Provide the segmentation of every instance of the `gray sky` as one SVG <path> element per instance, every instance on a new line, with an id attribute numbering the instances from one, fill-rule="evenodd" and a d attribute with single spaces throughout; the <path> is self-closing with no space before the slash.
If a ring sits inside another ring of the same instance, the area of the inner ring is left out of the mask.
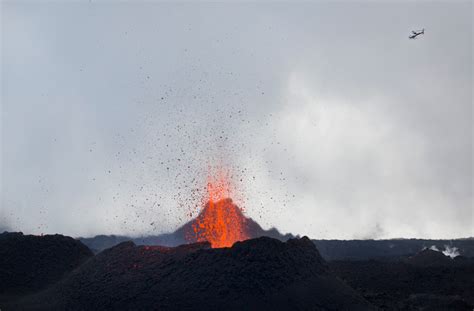
<path id="1" fill-rule="evenodd" d="M 380 3 L 359 2 L 175 4 L 152 2 L 121 3 L 101 2 L 2 2 L 2 117 L 2 164 L 0 228 L 31 233 L 61 233 L 76 236 L 100 234 L 154 234 L 170 231 L 191 218 L 205 195 L 206 176 L 220 166 L 229 171 L 234 189 L 233 198 L 262 226 L 317 238 L 376 238 L 409 237 L 445 238 L 473 236 L 472 19 L 473 7 L 470 1 Z M 407 39 L 411 30 L 425 27 L 427 33 L 416 40 Z"/>

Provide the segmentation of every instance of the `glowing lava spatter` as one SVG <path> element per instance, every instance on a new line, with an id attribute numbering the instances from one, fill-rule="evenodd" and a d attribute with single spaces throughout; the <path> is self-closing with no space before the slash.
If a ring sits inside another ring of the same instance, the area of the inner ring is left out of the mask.
<path id="1" fill-rule="evenodd" d="M 245 228 L 246 219 L 239 207 L 233 203 L 230 197 L 231 188 L 230 179 L 226 175 L 221 173 L 217 179 L 208 178 L 208 202 L 199 215 L 192 224 L 193 233 L 194 235 L 193 240 L 200 241 L 206 241 L 210 242 L 213 248 L 228 247 L 232 246 L 237 241 L 247 240 L 248 238 Z"/>

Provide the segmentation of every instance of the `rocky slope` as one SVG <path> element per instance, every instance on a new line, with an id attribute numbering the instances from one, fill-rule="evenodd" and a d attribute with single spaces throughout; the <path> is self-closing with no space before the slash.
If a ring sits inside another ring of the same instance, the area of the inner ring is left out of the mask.
<path id="1" fill-rule="evenodd" d="M 66 274 L 80 265 L 93 256 L 92 252 L 84 245 L 80 242 L 70 237 L 59 235 L 48 235 L 42 236 L 24 235 L 21 233 L 5 233 L 0 234 L 0 302 L 2 296 L 9 295 L 21 295 L 30 292 L 36 291 L 56 282 Z"/>
<path id="2" fill-rule="evenodd" d="M 372 306 L 356 292 L 334 276 L 312 242 L 308 238 L 292 239 L 285 243 L 278 240 L 265 237 L 236 243 L 230 248 L 210 249 L 208 243 L 191 244 L 174 248 L 142 246 L 137 246 L 131 242 L 125 242 L 102 252 L 87 262 L 49 290 L 27 298 L 10 307 L 14 309 L 66 310 L 143 309 L 170 310 L 371 310 Z"/>

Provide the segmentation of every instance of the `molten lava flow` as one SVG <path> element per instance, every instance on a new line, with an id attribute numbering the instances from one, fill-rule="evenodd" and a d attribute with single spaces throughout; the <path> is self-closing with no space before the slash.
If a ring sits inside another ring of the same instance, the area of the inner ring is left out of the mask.
<path id="1" fill-rule="evenodd" d="M 208 182 L 208 190 L 209 200 L 202 211 L 192 224 L 193 235 L 192 240 L 198 241 L 206 241 L 210 242 L 213 248 L 228 247 L 232 246 L 236 241 L 240 241 L 248 239 L 245 228 L 246 219 L 239 207 L 233 203 L 230 197 L 230 186 L 229 179 L 220 174 L 218 180 Z"/>
<path id="2" fill-rule="evenodd" d="M 226 247 L 232 246 L 235 242 L 247 239 L 247 236 L 245 232 L 245 223 L 246 219 L 238 207 L 233 203 L 231 199 L 227 198 L 216 202 L 210 201 L 207 203 L 204 209 L 192 225 L 197 241 L 206 241 L 210 242 L 213 248 Z"/>

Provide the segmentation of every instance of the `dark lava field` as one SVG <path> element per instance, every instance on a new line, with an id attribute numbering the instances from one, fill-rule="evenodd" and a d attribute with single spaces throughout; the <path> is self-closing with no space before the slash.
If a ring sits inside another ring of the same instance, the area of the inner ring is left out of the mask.
<path id="1" fill-rule="evenodd" d="M 459 256 L 452 259 L 437 251 L 426 249 L 410 256 L 386 259 L 352 260 L 325 260 L 320 254 L 314 242 L 305 237 L 290 239 L 285 242 L 273 238 L 263 237 L 238 242 L 229 248 L 211 248 L 209 243 L 203 242 L 172 247 L 137 245 L 130 241 L 120 243 L 95 255 L 79 240 L 59 235 L 34 236 L 17 233 L 2 233 L 0 237 L 0 310 L 472 310 L 474 303 L 474 258 Z"/>

